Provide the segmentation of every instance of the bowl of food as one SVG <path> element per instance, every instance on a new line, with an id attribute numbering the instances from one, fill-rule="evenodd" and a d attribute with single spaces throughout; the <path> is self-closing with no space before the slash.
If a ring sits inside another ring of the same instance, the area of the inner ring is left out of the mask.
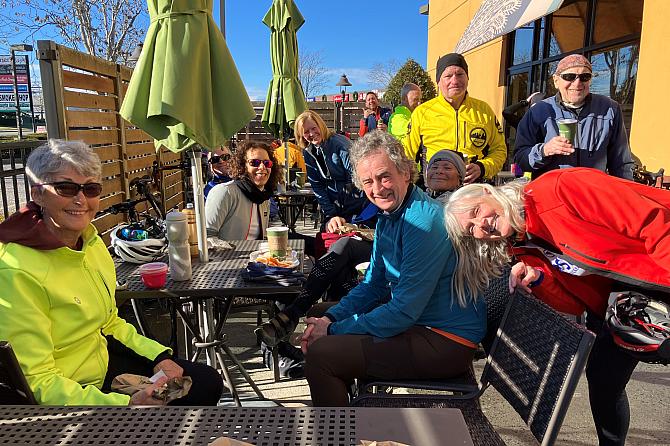
<path id="1" fill-rule="evenodd" d="M 279 268 L 294 269 L 300 265 L 300 260 L 298 259 L 296 251 L 291 250 L 290 254 L 283 260 L 278 259 L 274 257 L 267 251 L 253 251 L 250 255 L 250 261 L 255 262 L 262 263 L 268 266 L 273 267 Z"/>

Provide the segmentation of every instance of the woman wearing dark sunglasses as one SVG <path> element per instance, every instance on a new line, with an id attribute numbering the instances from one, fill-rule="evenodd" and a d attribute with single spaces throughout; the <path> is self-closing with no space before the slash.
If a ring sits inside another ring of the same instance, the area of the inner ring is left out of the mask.
<path id="1" fill-rule="evenodd" d="M 548 98 L 529 109 L 517 127 L 514 160 L 524 171 L 531 172 L 533 179 L 550 170 L 568 167 L 591 167 L 625 179 L 632 179 L 633 162 L 621 109 L 618 103 L 606 96 L 589 93 L 593 75 L 591 63 L 583 55 L 573 54 L 562 58 L 552 78 L 558 91 L 555 96 Z M 573 142 L 559 134 L 558 119 L 577 119 L 577 130 Z"/>
<path id="2" fill-rule="evenodd" d="M 208 162 L 210 169 L 210 178 L 204 189 L 205 200 L 207 197 L 209 192 L 215 185 L 228 182 L 232 180 L 230 173 L 230 162 L 232 155 L 228 147 L 223 146 L 217 148 L 210 152 Z"/>
<path id="3" fill-rule="evenodd" d="M 234 182 L 216 185 L 210 190 L 205 208 L 207 233 L 208 237 L 216 237 L 222 240 L 228 240 L 263 239 L 269 223 L 269 200 L 281 176 L 281 168 L 276 162 L 271 145 L 259 142 L 249 141 L 239 147 L 230 162 Z"/>
<path id="4" fill-rule="evenodd" d="M 170 379 L 189 375 L 194 382 L 189 394 L 170 403 L 188 405 L 215 405 L 223 391 L 220 376 L 210 367 L 171 357 L 171 349 L 138 334 L 134 327 L 118 316 L 115 300 L 116 278 L 114 264 L 104 243 L 91 222 L 99 207 L 102 190 L 100 158 L 83 142 L 51 140 L 46 144 L 32 151 L 27 161 L 26 171 L 31 187 L 32 201 L 0 225 L 0 339 L 7 340 L 13 345 L 22 370 L 38 402 L 47 405 L 164 405 L 164 401 L 154 398 L 153 391 Z M 151 376 L 161 370 L 168 376 L 131 396 L 110 391 L 112 379 L 123 372 Z"/>

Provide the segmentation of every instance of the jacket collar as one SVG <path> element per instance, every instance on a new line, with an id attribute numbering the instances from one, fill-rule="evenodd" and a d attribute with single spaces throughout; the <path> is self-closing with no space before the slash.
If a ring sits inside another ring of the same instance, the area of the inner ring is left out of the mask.
<path id="1" fill-rule="evenodd" d="M 389 213 L 383 212 L 381 213 L 391 220 L 398 220 L 403 215 L 404 211 L 407 207 L 416 188 L 414 184 L 410 183 L 407 188 L 407 192 L 400 206 L 394 210 Z"/>

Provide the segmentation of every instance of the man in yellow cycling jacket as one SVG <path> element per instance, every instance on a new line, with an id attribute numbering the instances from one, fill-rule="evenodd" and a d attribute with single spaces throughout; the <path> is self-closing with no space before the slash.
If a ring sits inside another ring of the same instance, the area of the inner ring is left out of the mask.
<path id="1" fill-rule="evenodd" d="M 422 104 L 414 110 L 410 124 L 411 128 L 406 149 L 408 157 L 425 165 L 436 152 L 446 149 L 460 152 L 467 156 L 469 162 L 466 169 L 465 184 L 484 179 L 491 179 L 500 171 L 507 157 L 507 150 L 502 129 L 491 107 L 486 102 L 470 97 L 467 92 L 468 82 L 468 67 L 463 55 L 451 53 L 441 57 L 437 62 L 436 77 L 440 93 L 437 97 Z"/>

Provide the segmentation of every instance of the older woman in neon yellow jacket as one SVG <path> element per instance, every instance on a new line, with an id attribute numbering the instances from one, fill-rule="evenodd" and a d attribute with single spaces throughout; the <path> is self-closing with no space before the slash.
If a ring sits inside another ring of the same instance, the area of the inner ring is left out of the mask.
<path id="1" fill-rule="evenodd" d="M 189 374 L 198 390 L 175 402 L 179 404 L 215 404 L 222 392 L 222 382 L 215 370 L 171 357 L 170 349 L 137 333 L 134 327 L 118 316 L 114 297 L 116 281 L 114 263 L 91 221 L 98 210 L 102 188 L 100 183 L 101 164 L 97 155 L 85 143 L 52 140 L 31 152 L 26 168 L 30 182 L 33 201 L 0 225 L 0 339 L 11 342 L 28 383 L 40 404 L 57 405 L 126 405 L 131 404 L 158 405 L 164 403 L 152 397 L 153 390 L 164 383 L 166 378 L 131 396 L 111 392 L 110 383 L 117 374 L 128 372 L 150 376 L 160 369 L 170 378 Z M 200 391 L 212 395 L 202 400 Z"/>

